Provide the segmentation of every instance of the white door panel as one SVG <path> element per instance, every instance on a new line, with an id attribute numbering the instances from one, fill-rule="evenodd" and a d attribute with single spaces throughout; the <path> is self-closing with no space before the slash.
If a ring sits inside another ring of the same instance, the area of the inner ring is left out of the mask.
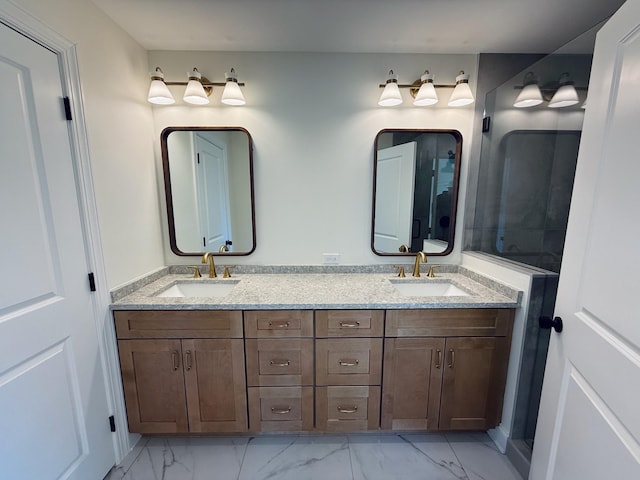
<path id="1" fill-rule="evenodd" d="M 374 246 L 377 251 L 386 252 L 397 252 L 400 246 L 404 244 L 410 247 L 412 233 L 415 180 L 416 142 L 410 142 L 379 150 L 377 153 L 376 180 L 376 192 L 374 234 Z"/>
<path id="2" fill-rule="evenodd" d="M 205 239 L 204 244 L 205 251 L 217 252 L 221 245 L 225 245 L 227 240 L 231 240 L 227 164 L 226 148 L 215 144 L 197 133 L 195 139 L 195 150 L 199 159 L 196 170 L 196 179 L 198 203 L 202 235 Z"/>
<path id="3" fill-rule="evenodd" d="M 637 185 L 640 177 L 640 163 L 637 159 L 637 133 L 640 126 L 640 96 L 636 93 L 640 74 L 640 0 L 628 0 L 598 33 L 589 89 L 589 97 L 581 142 L 555 313 L 564 320 L 564 332 L 552 335 L 546 369 L 530 474 L 531 479 L 586 480 L 608 478 L 640 478 L 640 331 L 637 310 L 637 297 L 640 290 L 640 253 L 637 240 L 640 236 L 640 190 Z"/>
<path id="4" fill-rule="evenodd" d="M 7 27 L 0 25 L 0 163 L 1 167 L 0 184 L 0 266 L 0 396 L 0 443 L 0 476 L 13 479 L 60 479 L 85 480 L 102 478 L 114 462 L 113 442 L 108 422 L 109 412 L 88 279 L 87 260 L 67 124 L 62 104 L 62 89 L 57 55 Z"/>

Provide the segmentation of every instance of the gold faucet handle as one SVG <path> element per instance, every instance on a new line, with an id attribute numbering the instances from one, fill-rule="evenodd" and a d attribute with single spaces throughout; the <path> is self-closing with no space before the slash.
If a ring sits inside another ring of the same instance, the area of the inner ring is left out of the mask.
<path id="1" fill-rule="evenodd" d="M 434 269 L 440 267 L 440 265 L 431 265 L 429 268 L 427 276 L 430 278 L 435 278 L 435 273 Z"/>
<path id="2" fill-rule="evenodd" d="M 189 266 L 186 268 L 193 269 L 194 273 L 193 274 L 193 278 L 201 278 L 201 275 L 200 270 L 198 266 Z"/>
<path id="3" fill-rule="evenodd" d="M 393 265 L 397 270 L 398 268 L 398 275 L 396 276 L 403 278 L 405 277 L 405 267 L 402 265 Z"/>
<path id="4" fill-rule="evenodd" d="M 224 278 L 231 278 L 230 270 L 231 268 L 235 268 L 238 266 L 234 265 L 228 265 L 224 267 L 223 279 Z"/>

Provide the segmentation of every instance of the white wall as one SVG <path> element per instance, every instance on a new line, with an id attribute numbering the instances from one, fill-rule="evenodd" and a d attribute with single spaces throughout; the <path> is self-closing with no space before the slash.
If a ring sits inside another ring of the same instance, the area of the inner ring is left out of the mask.
<path id="1" fill-rule="evenodd" d="M 109 287 L 114 287 L 158 268 L 164 265 L 156 173 L 153 155 L 154 143 L 152 112 L 146 101 L 148 83 L 147 52 L 100 10 L 87 0 L 21 0 L 20 6 L 50 28 L 76 44 L 81 81 L 94 184 Z"/>
<path id="2" fill-rule="evenodd" d="M 376 134 L 383 128 L 458 129 L 463 135 L 463 145 L 460 205 L 464 205 L 474 107 L 447 108 L 445 103 L 452 90 L 440 90 L 442 100 L 437 108 L 418 108 L 411 105 L 407 90 L 403 107 L 383 108 L 376 104 L 381 91 L 377 85 L 383 83 L 390 68 L 400 75 L 400 83 L 412 83 L 427 68 L 436 75 L 436 83 L 453 83 L 460 68 L 470 74 L 473 90 L 476 73 L 477 55 L 270 53 L 188 52 L 151 51 L 148 68 L 162 67 L 167 81 L 183 81 L 194 66 L 212 81 L 224 81 L 224 72 L 235 66 L 240 82 L 247 82 L 243 90 L 248 104 L 243 107 L 227 107 L 220 103 L 221 88 L 217 88 L 211 96 L 211 104 L 203 107 L 189 106 L 181 101 L 183 87 L 171 87 L 177 102 L 174 106 L 154 107 L 156 160 L 157 169 L 161 173 L 160 133 L 166 126 L 241 126 L 251 133 L 254 143 L 257 249 L 251 256 L 234 258 L 233 262 L 241 264 L 322 264 L 324 252 L 340 253 L 342 263 L 352 265 L 397 262 L 397 257 L 380 257 L 373 254 L 370 247 L 373 161 L 373 147 Z M 460 258 L 463 208 L 458 208 L 455 252 L 445 259 L 438 257 L 438 263 L 458 262 Z M 194 263 L 194 258 L 179 258 L 170 252 L 165 220 L 165 258 L 167 264 Z M 158 201 L 164 206 L 164 198 L 159 194 Z"/>

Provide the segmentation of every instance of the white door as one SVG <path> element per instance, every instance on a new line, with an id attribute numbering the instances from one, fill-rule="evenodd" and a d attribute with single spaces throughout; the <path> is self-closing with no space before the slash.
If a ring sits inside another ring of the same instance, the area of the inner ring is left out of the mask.
<path id="1" fill-rule="evenodd" d="M 562 333 L 552 335 L 547 362 L 530 475 L 532 480 L 546 479 L 569 480 L 640 479 L 640 319 L 638 304 L 640 292 L 640 161 L 638 153 L 638 133 L 640 126 L 640 0 L 628 0 L 600 31 L 597 39 L 577 168 L 555 314 L 565 322 Z"/>
<path id="2" fill-rule="evenodd" d="M 400 246 L 404 244 L 410 246 L 411 242 L 415 180 L 416 141 L 379 150 L 377 154 L 376 177 L 376 193 L 374 233 L 374 246 L 377 251 L 384 252 L 398 252 Z"/>
<path id="3" fill-rule="evenodd" d="M 88 279 L 88 271 L 67 124 L 64 118 L 61 81 L 57 55 L 0 23 L 0 258 L 0 477 L 13 480 L 24 479 L 34 480 L 63 479 L 100 480 L 114 463 L 115 456 L 108 419 L 109 412 Z"/>
<path id="4" fill-rule="evenodd" d="M 227 240 L 231 240 L 228 183 L 226 159 L 226 150 L 220 146 L 216 145 L 197 133 L 195 137 L 197 160 L 196 169 L 199 211 L 201 227 L 205 251 L 212 252 L 217 252 L 221 245 L 225 245 Z"/>

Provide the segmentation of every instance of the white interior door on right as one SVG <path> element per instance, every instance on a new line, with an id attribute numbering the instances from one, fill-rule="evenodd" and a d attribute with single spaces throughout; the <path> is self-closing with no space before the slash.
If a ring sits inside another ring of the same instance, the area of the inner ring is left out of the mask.
<path id="1" fill-rule="evenodd" d="M 530 474 L 532 480 L 550 479 L 565 480 L 640 479 L 640 316 L 637 309 L 640 286 L 640 169 L 638 137 L 640 119 L 640 0 L 628 0 L 600 31 L 597 38 L 572 200 L 555 314 L 565 322 L 562 333 L 552 335 L 548 356 Z"/>

